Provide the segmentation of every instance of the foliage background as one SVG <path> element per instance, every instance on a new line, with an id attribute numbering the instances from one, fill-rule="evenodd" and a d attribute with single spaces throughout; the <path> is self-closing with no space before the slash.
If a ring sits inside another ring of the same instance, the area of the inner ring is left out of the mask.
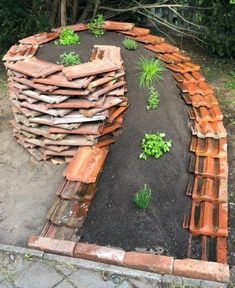
<path id="1" fill-rule="evenodd" d="M 111 8 L 119 7 L 124 8 L 139 5 L 136 0 L 121 1 L 113 0 L 47 0 L 22 0 L 18 1 L 12 0 L 0 0 L 0 53 L 4 52 L 19 39 L 35 33 L 49 30 L 51 27 L 60 26 L 61 21 L 59 8 L 62 2 L 66 3 L 66 22 L 70 24 L 90 19 L 98 13 L 103 13 L 109 17 L 115 17 L 115 19 L 119 19 L 131 20 L 136 19 L 136 11 L 124 11 L 121 13 L 109 13 L 105 10 L 99 9 L 103 6 L 107 6 Z M 195 9 L 196 23 L 205 27 L 201 31 L 200 38 L 206 41 L 205 48 L 208 51 L 222 57 L 235 57 L 235 9 L 234 0 L 168 0 L 166 4 L 178 4 L 198 6 L 201 8 L 208 7 L 213 7 L 209 10 Z M 153 0 L 143 0 L 140 5 L 162 3 L 161 0 L 151 1 Z M 178 11 L 184 15 L 184 11 L 179 9 Z"/>

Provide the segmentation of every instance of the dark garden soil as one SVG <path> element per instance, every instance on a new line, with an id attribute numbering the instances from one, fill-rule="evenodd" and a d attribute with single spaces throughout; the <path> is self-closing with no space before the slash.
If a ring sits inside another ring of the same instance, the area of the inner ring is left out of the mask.
<path id="1" fill-rule="evenodd" d="M 46 60 L 56 63 L 59 59 L 59 55 L 66 51 L 69 52 L 73 51 L 79 54 L 84 62 L 88 61 L 94 44 L 114 45 L 122 47 L 122 55 L 126 72 L 126 78 L 128 91 L 127 95 L 130 106 L 125 114 L 124 127 L 123 133 L 115 144 L 111 148 L 99 181 L 97 192 L 89 211 L 83 228 L 81 241 L 86 242 L 120 247 L 126 250 L 134 250 L 140 248 L 153 249 L 164 254 L 172 255 L 178 258 L 183 258 L 187 256 L 188 240 L 188 232 L 182 228 L 183 214 L 189 211 L 191 200 L 185 194 L 189 175 L 188 170 L 190 153 L 189 148 L 191 138 L 187 114 L 187 109 L 181 97 L 170 72 L 166 69 L 162 82 L 156 86 L 160 96 L 160 104 L 157 110 L 146 111 L 147 91 L 138 88 L 136 64 L 140 56 L 153 56 L 152 52 L 145 50 L 141 44 L 138 45 L 138 50 L 133 52 L 125 50 L 122 46 L 123 36 L 115 33 L 107 32 L 100 38 L 95 38 L 87 32 L 81 32 L 81 44 L 68 47 L 56 46 L 52 44 L 43 45 L 37 53 L 37 57 Z M 172 139 L 173 143 L 171 151 L 158 160 L 152 159 L 145 161 L 139 159 L 141 140 L 145 133 L 155 133 L 158 132 L 166 132 L 166 140 Z M 150 208 L 145 212 L 139 212 L 132 202 L 133 194 L 139 190 L 144 184 L 148 184 L 152 190 L 152 199 Z"/>

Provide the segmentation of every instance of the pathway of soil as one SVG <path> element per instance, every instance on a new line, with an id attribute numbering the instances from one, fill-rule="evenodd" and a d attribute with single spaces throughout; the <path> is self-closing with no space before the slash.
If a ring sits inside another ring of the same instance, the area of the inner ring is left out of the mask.
<path id="1" fill-rule="evenodd" d="M 166 69 L 163 80 L 156 87 L 160 96 L 160 104 L 157 110 L 151 111 L 146 111 L 147 91 L 138 88 L 136 64 L 140 56 L 153 56 L 152 52 L 145 50 L 140 43 L 137 51 L 127 51 L 122 46 L 123 36 L 115 33 L 107 32 L 100 38 L 95 38 L 87 32 L 81 32 L 81 44 L 68 47 L 56 46 L 52 44 L 45 45 L 39 50 L 37 57 L 56 63 L 59 59 L 59 55 L 66 51 L 79 53 L 84 62 L 88 61 L 94 44 L 119 45 L 122 49 L 122 55 L 126 69 L 126 78 L 128 91 L 127 95 L 130 106 L 125 115 L 124 130 L 116 144 L 112 146 L 99 182 L 97 192 L 84 225 L 81 241 L 124 248 L 126 250 L 133 250 L 137 248 L 151 248 L 157 250 L 163 248 L 165 253 L 179 258 L 187 257 L 188 232 L 182 228 L 182 224 L 184 213 L 189 211 L 191 200 L 185 194 L 188 180 L 189 148 L 191 138 L 188 123 L 187 110 L 170 72 Z M 173 143 L 171 151 L 158 160 L 152 159 L 145 161 L 139 159 L 141 140 L 145 133 L 155 133 L 165 131 L 167 140 L 172 139 Z M 148 184 L 152 190 L 152 200 L 150 208 L 145 212 L 138 211 L 132 202 L 133 194 L 139 190 L 144 184 Z"/>

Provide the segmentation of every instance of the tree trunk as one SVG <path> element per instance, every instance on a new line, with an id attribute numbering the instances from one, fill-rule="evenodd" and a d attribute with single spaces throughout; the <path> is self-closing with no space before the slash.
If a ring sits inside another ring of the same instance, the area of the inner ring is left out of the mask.
<path id="1" fill-rule="evenodd" d="M 61 0 L 61 25 L 62 27 L 67 25 L 67 17 L 66 12 L 67 8 L 66 10 L 67 6 L 67 0 Z"/>
<path id="2" fill-rule="evenodd" d="M 100 0 L 96 0 L 95 5 L 95 6 L 92 18 L 93 20 L 95 18 L 100 5 L 101 0 L 100 2 Z"/>
<path id="3" fill-rule="evenodd" d="M 56 25 L 56 17 L 58 12 L 58 8 L 59 0 L 53 0 L 52 6 L 51 9 L 51 16 L 50 18 L 52 27 L 55 27 Z"/>
<path id="4" fill-rule="evenodd" d="M 93 0 L 92 0 L 88 0 L 84 10 L 80 18 L 81 23 L 82 22 L 86 19 L 91 8 L 93 4 Z M 98 1 L 96 0 L 94 0 L 94 1 Z"/>
<path id="5" fill-rule="evenodd" d="M 78 0 L 73 0 L 72 14 L 72 18 L 73 24 L 75 24 L 77 19 L 78 7 Z"/>

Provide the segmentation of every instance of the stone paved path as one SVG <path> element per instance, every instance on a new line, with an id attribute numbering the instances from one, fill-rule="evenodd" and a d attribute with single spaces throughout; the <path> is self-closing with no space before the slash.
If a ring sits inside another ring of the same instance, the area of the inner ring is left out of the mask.
<path id="1" fill-rule="evenodd" d="M 55 255 L 33 250 L 12 246 L 0 245 L 0 288 L 89 288 L 176 288 L 190 288 L 194 287 L 207 288 L 225 288 L 227 285 L 213 282 L 196 280 L 166 275 L 163 276 L 155 273 L 151 273 L 134 270 L 88 261 Z"/>

